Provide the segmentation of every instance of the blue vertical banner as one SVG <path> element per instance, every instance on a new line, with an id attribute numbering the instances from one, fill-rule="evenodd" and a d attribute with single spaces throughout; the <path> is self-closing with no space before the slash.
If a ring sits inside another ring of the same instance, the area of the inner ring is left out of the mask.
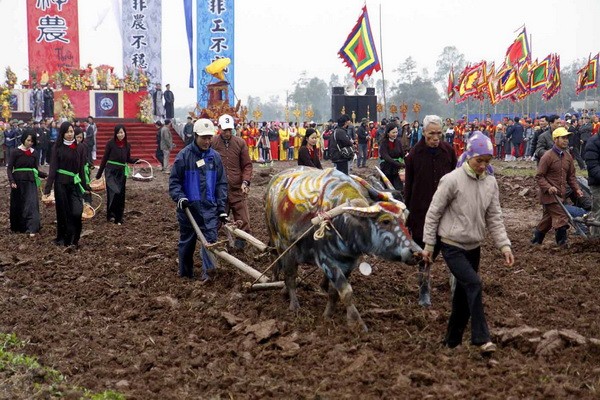
<path id="1" fill-rule="evenodd" d="M 161 52 L 162 10 L 161 2 L 150 0 L 123 0 L 122 5 L 122 27 L 123 49 L 123 72 L 143 70 L 149 76 L 152 83 L 161 83 L 162 76 L 161 59 Z M 108 42 L 105 45 L 110 46 Z"/>
<path id="2" fill-rule="evenodd" d="M 189 88 L 193 88 L 194 86 L 193 58 L 193 34 L 192 13 L 193 9 L 192 4 L 192 0 L 183 0 L 184 6 L 184 12 L 186 31 L 187 37 L 190 62 Z"/>
<path id="3" fill-rule="evenodd" d="M 214 61 L 221 58 L 229 58 L 231 62 L 225 72 L 225 79 L 230 85 L 229 96 L 230 104 L 234 105 L 235 99 L 232 88 L 234 88 L 234 67 L 235 63 L 234 54 L 234 0 L 197 0 L 197 98 L 200 107 L 206 107 L 208 98 L 207 84 L 217 81 L 205 71 L 205 67 Z"/>

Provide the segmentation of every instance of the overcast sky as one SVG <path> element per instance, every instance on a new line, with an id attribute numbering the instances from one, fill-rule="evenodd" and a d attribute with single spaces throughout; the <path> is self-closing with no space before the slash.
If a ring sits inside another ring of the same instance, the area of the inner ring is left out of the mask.
<path id="1" fill-rule="evenodd" d="M 388 80 L 394 71 L 409 55 L 417 62 L 418 71 L 425 67 L 433 75 L 436 61 L 445 46 L 453 45 L 472 62 L 483 60 L 500 62 L 520 27 L 525 24 L 530 35 L 533 57 L 542 59 L 550 52 L 559 53 L 562 66 L 600 51 L 599 19 L 600 15 L 600 0 L 505 0 L 501 1 L 473 0 L 423 0 L 412 2 L 394 0 L 366 1 L 376 44 Z M 303 70 L 310 76 L 317 76 L 328 82 L 332 72 L 344 77 L 349 71 L 338 57 L 337 53 L 356 21 L 364 4 L 364 0 L 308 0 L 288 1 L 266 0 L 236 0 L 235 5 L 235 31 L 236 95 L 244 101 L 251 95 L 266 98 L 277 94 L 282 101 Z M 82 66 L 106 64 L 115 66 L 117 74 L 122 75 L 122 50 L 115 6 L 121 0 L 79 0 L 80 60 Z M 163 0 L 163 58 L 162 62 L 163 84 L 170 83 L 176 99 L 176 107 L 195 103 L 196 89 L 187 89 L 189 65 L 182 0 Z M 20 82 L 27 74 L 26 15 L 25 0 L 0 0 L 0 14 L 4 23 L 4 45 L 0 55 L 1 78 L 4 82 L 4 68 L 9 65 L 16 72 Z M 379 72 L 373 75 L 375 79 L 382 78 Z M 380 4 L 382 12 L 380 36 Z M 379 46 L 383 36 L 383 48 Z"/>

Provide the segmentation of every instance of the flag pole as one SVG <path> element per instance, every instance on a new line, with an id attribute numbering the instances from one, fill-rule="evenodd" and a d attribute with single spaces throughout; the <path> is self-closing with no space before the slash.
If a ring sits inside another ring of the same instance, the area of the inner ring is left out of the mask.
<path id="1" fill-rule="evenodd" d="M 388 111 L 386 97 L 386 90 L 384 70 L 383 52 L 382 39 L 382 12 L 381 1 L 379 4 L 379 23 L 380 45 L 380 58 L 382 78 L 383 97 L 384 113 L 386 119 L 388 115 L 387 113 Z"/>

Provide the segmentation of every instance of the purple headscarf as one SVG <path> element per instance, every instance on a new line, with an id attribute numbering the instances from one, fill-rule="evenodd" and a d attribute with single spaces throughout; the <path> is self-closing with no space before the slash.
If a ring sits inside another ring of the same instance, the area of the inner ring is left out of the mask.
<path id="1" fill-rule="evenodd" d="M 490 139 L 480 131 L 474 131 L 471 135 L 467 142 L 466 148 L 464 152 L 458 160 L 457 164 L 457 168 L 462 166 L 463 163 L 472 158 L 483 155 L 494 155 L 494 149 Z M 486 166 L 486 172 L 490 175 L 494 175 L 494 171 L 491 165 Z"/>

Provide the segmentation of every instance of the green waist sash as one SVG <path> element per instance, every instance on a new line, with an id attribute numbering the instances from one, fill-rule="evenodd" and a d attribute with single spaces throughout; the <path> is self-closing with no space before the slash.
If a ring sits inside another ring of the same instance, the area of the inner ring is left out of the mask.
<path id="1" fill-rule="evenodd" d="M 57 172 L 64 175 L 68 176 L 73 177 L 74 184 L 76 184 L 80 189 L 82 194 L 85 193 L 85 190 L 81 184 L 81 179 L 79 175 L 74 173 L 73 172 L 62 169 L 58 169 Z"/>
<path id="2" fill-rule="evenodd" d="M 116 161 L 108 160 L 107 163 L 110 164 L 122 167 L 124 168 L 125 177 L 129 177 L 130 175 L 130 167 L 125 163 L 118 162 Z"/>
<path id="3" fill-rule="evenodd" d="M 17 168 L 12 170 L 14 171 L 12 172 L 32 172 L 34 176 L 36 184 L 38 187 L 41 185 L 41 180 L 39 177 L 39 173 L 37 169 L 33 168 Z"/>

